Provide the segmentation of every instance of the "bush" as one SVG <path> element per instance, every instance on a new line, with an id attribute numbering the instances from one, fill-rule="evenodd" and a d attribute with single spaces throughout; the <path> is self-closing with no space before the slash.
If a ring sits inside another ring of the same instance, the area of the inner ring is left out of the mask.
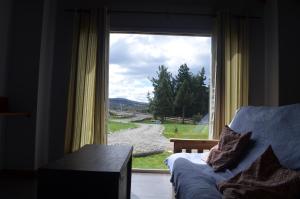
<path id="1" fill-rule="evenodd" d="M 175 126 L 174 133 L 178 133 L 178 128 L 176 127 Z"/>
<path id="2" fill-rule="evenodd" d="M 197 114 L 192 116 L 193 124 L 196 124 L 200 122 L 203 116 L 199 113 Z"/>

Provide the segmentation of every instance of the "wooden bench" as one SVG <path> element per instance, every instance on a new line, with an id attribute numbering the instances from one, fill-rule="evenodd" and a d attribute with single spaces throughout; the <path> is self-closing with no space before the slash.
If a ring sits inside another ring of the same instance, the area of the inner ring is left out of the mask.
<path id="1" fill-rule="evenodd" d="M 208 150 L 212 148 L 214 146 L 218 144 L 219 140 L 209 140 L 191 139 L 185 139 L 171 138 L 170 141 L 174 143 L 174 146 L 173 153 L 179 153 L 183 151 L 184 149 L 187 153 L 191 153 L 193 149 L 194 150 L 197 150 L 198 153 L 200 153 L 204 151 L 204 150 Z"/>

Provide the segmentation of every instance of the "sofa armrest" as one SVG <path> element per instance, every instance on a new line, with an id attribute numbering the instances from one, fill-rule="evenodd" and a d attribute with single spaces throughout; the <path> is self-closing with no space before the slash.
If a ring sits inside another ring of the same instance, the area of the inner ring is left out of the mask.
<path id="1" fill-rule="evenodd" d="M 214 146 L 218 144 L 219 140 L 209 140 L 191 139 L 184 139 L 172 138 L 171 137 L 170 142 L 174 142 L 174 146 L 173 153 L 178 153 L 182 152 L 182 148 L 186 150 L 186 152 L 191 152 L 192 149 L 197 149 L 199 153 L 200 152 L 203 152 L 203 150 L 208 150 L 212 148 Z"/>

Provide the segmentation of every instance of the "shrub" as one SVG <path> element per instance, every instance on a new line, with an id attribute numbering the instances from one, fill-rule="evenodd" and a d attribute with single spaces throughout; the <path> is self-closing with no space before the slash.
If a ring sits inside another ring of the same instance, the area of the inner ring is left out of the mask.
<path id="1" fill-rule="evenodd" d="M 197 114 L 192 116 L 193 124 L 196 124 L 200 122 L 203 116 L 199 113 Z"/>

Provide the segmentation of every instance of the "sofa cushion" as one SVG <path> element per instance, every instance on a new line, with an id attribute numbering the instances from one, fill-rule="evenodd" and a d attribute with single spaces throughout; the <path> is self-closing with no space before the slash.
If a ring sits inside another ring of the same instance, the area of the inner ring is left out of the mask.
<path id="1" fill-rule="evenodd" d="M 246 170 L 240 173 L 234 177 L 224 182 L 218 183 L 218 188 L 223 195 L 223 199 L 238 198 L 254 198 L 258 199 L 279 198 L 291 199 L 295 198 L 299 198 L 300 194 L 300 172 L 298 172 L 288 169 L 282 167 L 273 151 L 270 145 L 267 150 Z"/>
<path id="2" fill-rule="evenodd" d="M 212 166 L 215 171 L 222 171 L 222 170 L 234 168 L 239 161 L 240 156 L 244 154 L 250 142 L 251 133 L 250 132 L 245 134 L 240 134 L 234 131 L 227 126 L 225 126 L 222 131 L 221 136 L 221 138 L 219 142 L 218 147 L 211 150 L 208 157 L 207 162 L 210 166 Z"/>
<path id="3" fill-rule="evenodd" d="M 196 164 L 187 159 L 183 158 L 177 158 L 174 163 L 173 168 L 171 175 L 171 181 L 174 187 L 176 198 L 181 199 L 221 199 L 222 197 L 221 193 L 218 190 L 216 186 L 217 183 L 228 179 L 234 176 L 228 169 L 226 172 L 220 172 L 216 173 L 209 165 L 205 164 Z"/>
<path id="4" fill-rule="evenodd" d="M 292 105 L 289 105 L 277 107 L 256 107 L 252 106 L 244 107 L 238 110 L 229 126 L 234 130 L 238 132 L 252 132 L 251 139 L 255 140 L 252 147 L 246 155 L 232 172 L 236 174 L 248 168 L 266 149 L 270 145 L 271 145 L 281 164 L 285 167 L 295 170 L 300 170 L 300 104 L 296 104 Z"/>

